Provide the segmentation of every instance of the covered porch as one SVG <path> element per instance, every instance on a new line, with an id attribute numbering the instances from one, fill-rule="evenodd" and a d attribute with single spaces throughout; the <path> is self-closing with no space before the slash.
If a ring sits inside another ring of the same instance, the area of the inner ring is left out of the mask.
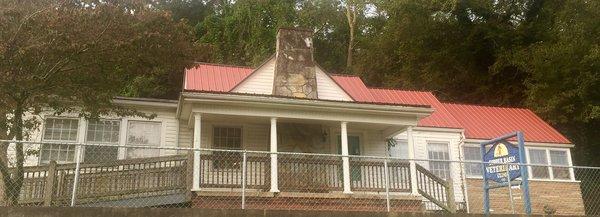
<path id="1" fill-rule="evenodd" d="M 358 191 L 385 192 L 384 173 L 389 173 L 389 191 L 418 194 L 416 187 L 416 167 L 413 163 L 397 160 L 384 160 L 388 155 L 387 140 L 400 132 L 409 131 L 419 120 L 433 112 L 430 107 L 375 104 L 254 95 L 193 92 L 186 92 L 178 109 L 178 115 L 181 121 L 187 121 L 187 126 L 193 133 L 193 147 L 210 149 L 210 152 L 196 152 L 194 158 L 193 191 L 218 188 L 232 189 L 241 188 L 242 178 L 241 164 L 246 163 L 246 188 L 272 192 L 290 191 L 311 192 L 330 192 L 337 191 L 348 195 Z M 244 162 L 239 150 L 256 151 L 264 151 L 259 153 L 248 153 Z M 413 157 L 412 145 L 409 145 L 408 156 Z M 366 158 L 360 156 L 377 156 L 381 158 Z"/>
<path id="2" fill-rule="evenodd" d="M 201 141 L 206 143 L 200 147 L 207 148 L 206 152 L 201 152 L 199 170 L 199 189 L 204 191 L 217 189 L 228 191 L 242 188 L 242 165 L 246 163 L 246 189 L 267 192 L 353 193 L 358 191 L 365 192 L 385 192 L 385 167 L 387 166 L 390 178 L 389 192 L 411 192 L 410 162 L 393 159 L 385 159 L 388 154 L 388 141 L 383 131 L 393 126 L 380 124 L 298 120 L 299 119 L 251 117 L 211 114 L 200 114 Z M 344 166 L 347 162 L 349 186 L 344 184 Z M 244 162 L 243 155 L 247 156 Z M 346 138 L 344 142 L 342 135 Z"/>
<path id="3" fill-rule="evenodd" d="M 410 210 L 421 210 L 422 197 L 417 183 L 427 183 L 424 173 L 428 172 L 411 161 L 388 158 L 388 139 L 401 132 L 411 133 L 419 119 L 431 113 L 431 108 L 395 105 L 386 105 L 249 95 L 200 93 L 183 93 L 183 102 L 178 110 L 180 121 L 187 121 L 187 125 L 193 136 L 193 147 L 203 149 L 194 153 L 192 190 L 200 207 L 204 207 L 212 201 L 229 201 L 233 198 L 239 198 L 240 194 L 262 201 L 269 201 L 282 197 L 298 199 L 324 199 L 332 202 L 342 198 L 360 198 L 374 203 L 375 208 L 390 202 L 390 198 L 410 205 Z M 408 157 L 414 158 L 412 141 L 409 141 Z"/>

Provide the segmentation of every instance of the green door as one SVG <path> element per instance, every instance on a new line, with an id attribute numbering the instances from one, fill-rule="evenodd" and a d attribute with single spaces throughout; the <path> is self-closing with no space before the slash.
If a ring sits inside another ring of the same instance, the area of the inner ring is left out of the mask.
<path id="1" fill-rule="evenodd" d="M 359 136 L 348 135 L 348 147 L 349 155 L 361 155 L 360 146 L 360 141 Z M 356 166 L 352 166 L 352 162 L 350 164 L 351 180 L 354 181 L 360 181 L 361 179 L 361 171 L 360 167 Z M 341 154 L 341 136 L 338 136 L 338 154 Z M 355 161 L 359 159 L 354 158 L 354 159 L 350 158 L 350 162 Z M 342 172 L 340 169 L 340 173 Z"/>

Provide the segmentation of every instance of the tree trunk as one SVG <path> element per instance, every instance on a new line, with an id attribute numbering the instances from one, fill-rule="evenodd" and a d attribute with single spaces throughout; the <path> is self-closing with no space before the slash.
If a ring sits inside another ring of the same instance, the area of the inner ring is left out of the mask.
<path id="1" fill-rule="evenodd" d="M 8 156 L 6 156 L 1 163 L 0 172 L 2 172 L 2 179 L 4 183 L 4 188 L 5 198 L 7 201 L 8 205 L 17 206 L 20 194 L 20 193 L 24 179 L 24 158 L 23 143 L 16 143 L 15 149 L 16 155 L 16 163 L 15 168 L 12 172 L 8 170 L 9 165 L 8 162 Z M 18 141 L 23 141 L 23 115 L 24 111 L 23 107 L 23 103 L 17 103 L 16 107 L 13 114 L 14 116 L 12 122 L 11 130 L 11 134 L 14 134 L 14 138 Z"/>
<path id="2" fill-rule="evenodd" d="M 346 14 L 347 20 L 349 27 L 349 34 L 348 47 L 347 54 L 346 71 L 350 71 L 353 64 L 353 52 L 354 48 L 355 32 L 357 13 L 356 9 L 357 10 L 355 5 L 352 5 L 352 2 L 348 1 L 346 4 Z"/>

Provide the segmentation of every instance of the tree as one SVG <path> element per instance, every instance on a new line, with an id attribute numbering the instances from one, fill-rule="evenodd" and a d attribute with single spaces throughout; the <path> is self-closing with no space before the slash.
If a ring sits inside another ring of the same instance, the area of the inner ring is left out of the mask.
<path id="1" fill-rule="evenodd" d="M 46 0 L 15 1 L 0 1 L 0 85 L 0 126 L 8 130 L 4 138 L 26 139 L 26 133 L 36 125 L 36 119 L 28 119 L 26 114 L 37 114 L 44 108 L 51 108 L 55 113 L 76 112 L 88 119 L 108 114 L 141 116 L 151 118 L 152 115 L 144 114 L 112 103 L 112 99 L 118 95 L 132 95 L 159 96 L 164 95 L 167 90 L 164 85 L 153 85 L 159 83 L 170 84 L 169 78 L 180 76 L 185 67 L 192 66 L 196 52 L 192 30 L 185 23 L 173 21 L 167 12 L 151 9 L 146 3 L 139 1 L 123 2 L 102 1 Z M 16 205 L 23 180 L 23 165 L 24 157 L 23 144 L 16 143 L 16 161 L 10 165 L 6 156 L 6 146 L 3 147 L 0 160 L 0 170 L 5 188 L 5 196 L 11 204 Z M 15 167 L 9 171 L 9 166 Z"/>
<path id="2" fill-rule="evenodd" d="M 575 145 L 575 163 L 585 165 L 600 165 L 600 160 L 595 156 L 600 150 L 597 142 L 600 138 L 598 131 L 600 123 L 600 3 L 596 1 L 561 1 L 551 5 L 545 5 L 552 8 L 553 18 L 545 23 L 544 40 L 530 45 L 514 53 L 510 60 L 530 75 L 524 82 L 527 88 L 525 105 L 554 125 L 569 137 Z"/>
<path id="3" fill-rule="evenodd" d="M 244 65 L 258 65 L 274 53 L 275 47 L 275 38 L 278 28 L 294 26 L 296 18 L 296 13 L 295 9 L 296 3 L 294 0 L 266 0 L 260 1 L 240 0 L 238 1 L 225 1 L 216 7 L 215 11 L 196 26 L 196 30 L 201 42 L 207 43 L 213 45 L 212 52 L 213 52 L 212 61 L 231 64 Z"/>

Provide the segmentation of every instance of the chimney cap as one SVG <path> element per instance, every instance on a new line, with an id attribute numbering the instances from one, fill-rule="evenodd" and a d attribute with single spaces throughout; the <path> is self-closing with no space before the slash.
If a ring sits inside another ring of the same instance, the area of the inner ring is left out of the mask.
<path id="1" fill-rule="evenodd" d="M 296 31 L 310 32 L 312 34 L 313 32 L 314 31 L 308 28 L 294 27 L 281 27 L 278 29 L 278 33 L 283 30 Z"/>

